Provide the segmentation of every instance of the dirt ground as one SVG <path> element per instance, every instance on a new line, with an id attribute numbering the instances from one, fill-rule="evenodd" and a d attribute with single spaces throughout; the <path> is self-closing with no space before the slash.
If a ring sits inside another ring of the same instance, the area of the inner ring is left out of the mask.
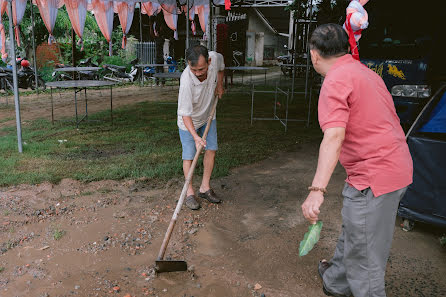
<path id="1" fill-rule="evenodd" d="M 260 163 L 236 169 L 230 176 L 213 181 L 213 186 L 225 200 L 220 206 L 203 202 L 201 211 L 193 211 L 183 208 L 167 251 L 167 257 L 187 260 L 190 271 L 155 275 L 153 269 L 156 256 L 182 186 L 182 180 L 173 180 L 163 187 L 152 187 L 146 180 L 104 181 L 83 184 L 73 180 L 64 180 L 59 184 L 24 185 L 2 189 L 0 193 L 1 223 L 0 267 L 4 267 L 0 275 L 0 296 L 127 296 L 222 296 L 323 296 L 316 268 L 317 261 L 332 254 L 340 228 L 341 191 L 344 177 L 343 168 L 337 168 L 330 185 L 330 192 L 323 207 L 321 218 L 324 222 L 321 240 L 307 256 L 299 258 L 297 251 L 299 242 L 308 227 L 299 210 L 314 172 L 317 143 L 299 147 L 293 152 L 276 155 Z M 407 233 L 397 226 L 387 273 L 387 296 L 446 296 L 446 275 L 445 249 L 441 247 L 436 236 L 423 230 L 417 230 Z"/>
<path id="2" fill-rule="evenodd" d="M 229 176 L 211 181 L 215 191 L 225 199 L 221 205 L 213 205 L 202 201 L 202 209 L 194 212 L 183 207 L 166 254 L 167 258 L 187 260 L 189 271 L 155 275 L 154 263 L 183 184 L 182 179 L 175 179 L 162 186 L 151 184 L 146 180 L 105 181 L 86 183 L 65 179 L 59 184 L 22 185 L 0 189 L 0 297 L 108 296 L 225 297 L 264 296 L 268 297 L 323 296 L 316 267 L 318 260 L 332 256 L 341 225 L 341 192 L 345 175 L 343 168 L 337 168 L 329 186 L 330 191 L 323 206 L 321 217 L 324 225 L 319 243 L 306 257 L 298 257 L 298 244 L 309 226 L 300 213 L 300 206 L 306 195 L 316 167 L 318 142 L 295 147 L 292 152 L 277 154 L 259 163 L 235 169 Z M 440 246 L 438 237 L 427 228 L 416 228 L 411 232 L 402 232 L 398 218 L 386 278 L 388 296 L 446 296 L 446 249 Z M 170 89 L 132 87 L 114 90 L 116 106 L 146 100 L 151 100 L 163 95 L 174 100 L 177 94 Z M 28 121 L 50 113 L 48 97 L 40 96 L 22 99 L 23 119 Z M 72 93 L 66 93 L 58 103 L 57 115 L 72 115 Z M 89 106 L 89 111 L 102 110 L 108 99 L 108 90 L 102 90 L 102 96 Z M 0 117 L 11 116 L 11 110 L 2 109 Z"/>

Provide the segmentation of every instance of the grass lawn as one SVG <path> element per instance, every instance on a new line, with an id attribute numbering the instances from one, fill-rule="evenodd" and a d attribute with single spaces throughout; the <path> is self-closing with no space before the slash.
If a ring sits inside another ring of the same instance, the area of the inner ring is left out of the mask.
<path id="1" fill-rule="evenodd" d="M 48 181 L 56 183 L 65 178 L 72 178 L 84 181 L 146 177 L 156 182 L 164 182 L 173 177 L 182 175 L 181 149 L 176 122 L 176 102 L 160 102 L 145 102 L 127 106 L 114 110 L 114 127 L 108 122 L 82 122 L 77 130 L 73 123 L 59 122 L 54 125 L 45 120 L 36 120 L 23 126 L 23 154 L 17 153 L 16 127 L 5 128 L 0 139 L 0 185 L 4 186 L 25 183 L 33 184 Z M 228 175 L 230 169 L 238 166 L 255 162 L 270 156 L 274 152 L 290 150 L 297 143 L 303 143 L 322 136 L 318 126 L 314 124 L 312 128 L 305 128 L 303 123 L 294 123 L 290 125 L 287 134 L 278 121 L 256 121 L 251 127 L 250 122 L 251 97 L 249 94 L 231 93 L 226 95 L 219 104 L 217 112 L 219 145 L 213 177 Z M 256 116 L 271 116 L 273 97 L 269 94 L 256 97 Z M 304 116 L 304 104 L 297 104 L 303 100 L 299 98 L 290 110 L 290 117 Z M 102 119 L 109 120 L 109 111 L 90 115 L 90 119 Z M 196 169 L 199 175 L 202 171 L 202 164 Z M 277 109 L 282 113 L 284 104 Z"/>

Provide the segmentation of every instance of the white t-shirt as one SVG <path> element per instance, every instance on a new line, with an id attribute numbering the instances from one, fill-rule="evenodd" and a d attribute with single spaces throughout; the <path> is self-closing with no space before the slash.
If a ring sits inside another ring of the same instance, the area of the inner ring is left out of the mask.
<path id="1" fill-rule="evenodd" d="M 208 68 L 207 79 L 201 82 L 198 79 L 190 70 L 189 66 L 186 67 L 181 76 L 180 83 L 180 87 L 178 101 L 178 118 L 177 123 L 179 128 L 187 131 L 187 129 L 183 122 L 182 116 L 191 116 L 195 129 L 202 127 L 207 121 L 212 106 L 216 85 L 217 87 L 217 75 L 219 71 L 223 71 L 225 67 L 223 56 L 219 53 L 210 50 L 209 55 L 211 62 Z"/>

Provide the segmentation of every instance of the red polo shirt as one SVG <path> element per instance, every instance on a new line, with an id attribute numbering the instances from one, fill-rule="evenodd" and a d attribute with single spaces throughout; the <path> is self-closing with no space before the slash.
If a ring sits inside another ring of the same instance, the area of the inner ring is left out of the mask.
<path id="1" fill-rule="evenodd" d="M 362 190 L 370 187 L 376 197 L 405 187 L 412 183 L 412 161 L 402 128 L 395 110 L 393 100 L 382 79 L 374 72 L 355 60 L 349 54 L 339 58 L 326 75 L 321 89 L 318 106 L 320 128 L 324 131 L 328 128 L 342 127 L 346 129 L 345 139 L 342 145 L 339 161 L 347 171 L 347 182 L 358 190 Z"/>

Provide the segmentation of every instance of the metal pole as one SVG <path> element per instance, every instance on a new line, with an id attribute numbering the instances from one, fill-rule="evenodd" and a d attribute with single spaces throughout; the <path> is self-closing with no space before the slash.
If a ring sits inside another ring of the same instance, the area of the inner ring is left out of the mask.
<path id="1" fill-rule="evenodd" d="M 209 46 L 209 50 L 214 50 L 213 45 L 213 13 L 214 15 L 213 10 L 214 8 L 212 4 L 213 4 L 213 1 L 211 0 L 209 2 L 209 9 L 210 7 L 209 16 L 209 21 L 208 19 L 209 27 L 208 37 L 209 43 L 208 41 Z"/>
<path id="2" fill-rule="evenodd" d="M 17 69 L 16 61 L 15 42 L 14 31 L 13 26 L 12 15 L 13 17 L 12 10 L 12 0 L 8 0 L 9 23 L 10 45 L 11 54 L 11 58 L 13 69 L 13 81 L 15 106 L 16 116 L 17 134 L 18 148 L 19 153 L 23 152 L 22 142 L 21 123 L 20 109 L 19 92 L 18 88 Z"/>
<path id="3" fill-rule="evenodd" d="M 291 95 L 291 100 L 289 101 L 293 102 L 294 98 L 295 80 L 295 74 L 296 68 L 295 64 L 296 64 L 295 56 L 296 48 L 295 46 L 296 42 L 295 38 L 296 32 L 296 20 L 294 17 L 295 15 L 293 11 L 293 21 L 292 40 L 292 52 L 291 50 L 292 58 L 292 76 Z"/>
<path id="4" fill-rule="evenodd" d="M 310 64 L 310 50 L 308 42 L 309 42 L 309 38 L 310 28 L 312 21 L 312 12 L 313 4 L 312 0 L 309 0 L 310 4 L 310 14 L 309 12 L 310 17 L 309 22 L 307 27 L 306 42 L 306 47 L 307 61 L 306 70 L 305 89 L 305 100 L 309 105 L 308 92 L 308 84 L 310 67 L 309 62 Z M 307 121 L 307 128 L 309 124 Z"/>
<path id="5" fill-rule="evenodd" d="M 142 37 L 143 39 L 142 35 L 143 37 L 142 30 L 142 2 L 138 3 L 140 4 L 139 11 L 139 22 L 140 38 L 140 43 L 142 43 L 143 42 Z"/>
<path id="6" fill-rule="evenodd" d="M 35 80 L 35 84 L 37 92 L 39 92 L 38 85 L 37 65 L 36 62 L 37 57 L 36 56 L 35 35 L 34 30 L 34 15 L 33 6 L 34 6 L 31 1 L 31 12 L 32 30 L 32 39 L 33 55 L 34 61 L 33 61 Z"/>
<path id="7" fill-rule="evenodd" d="M 76 67 L 76 62 L 77 64 L 75 53 L 76 49 L 75 40 L 75 33 L 73 28 L 71 29 L 72 47 L 72 66 L 75 67 Z M 76 72 L 73 72 L 73 79 L 76 80 Z M 80 79 L 80 74 L 79 77 Z"/>
<path id="8" fill-rule="evenodd" d="M 187 0 L 186 3 L 187 10 L 186 21 L 186 51 L 189 47 L 189 21 L 190 13 L 189 8 L 190 10 L 189 4 L 189 0 Z"/>

